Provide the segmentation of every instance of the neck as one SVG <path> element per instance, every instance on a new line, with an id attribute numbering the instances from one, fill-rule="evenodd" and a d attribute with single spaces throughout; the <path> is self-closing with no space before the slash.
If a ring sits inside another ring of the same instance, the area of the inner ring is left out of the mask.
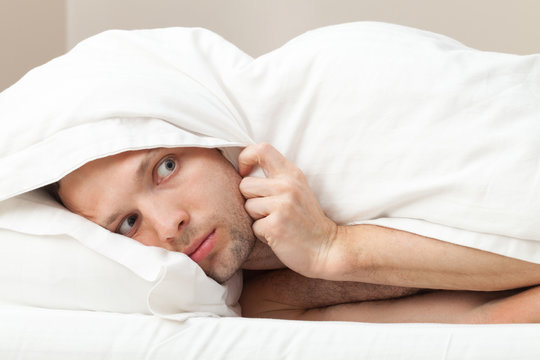
<path id="1" fill-rule="evenodd" d="M 254 246 L 251 252 L 246 261 L 242 264 L 242 269 L 249 270 L 265 270 L 280 269 L 285 267 L 281 261 L 277 257 L 273 252 L 269 246 L 258 240 L 255 240 Z"/>

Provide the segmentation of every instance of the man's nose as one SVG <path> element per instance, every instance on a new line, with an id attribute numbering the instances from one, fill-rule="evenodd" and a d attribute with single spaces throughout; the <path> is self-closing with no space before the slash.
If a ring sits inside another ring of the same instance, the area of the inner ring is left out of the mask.
<path id="1" fill-rule="evenodd" d="M 153 203 L 152 205 L 148 207 L 147 218 L 149 225 L 153 227 L 159 242 L 164 245 L 173 243 L 179 239 L 185 227 L 189 222 L 189 216 L 185 209 L 178 207 L 160 205 L 160 204 Z"/>

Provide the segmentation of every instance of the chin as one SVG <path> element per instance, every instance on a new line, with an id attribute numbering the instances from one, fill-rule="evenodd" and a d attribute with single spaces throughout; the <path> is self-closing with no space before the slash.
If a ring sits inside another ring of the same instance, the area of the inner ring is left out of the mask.
<path id="1" fill-rule="evenodd" d="M 254 246 L 255 242 L 256 241 L 252 238 L 235 241 L 234 245 L 226 251 L 227 255 L 217 261 L 214 269 L 207 271 L 207 275 L 212 278 L 217 282 L 221 284 L 233 277 L 241 268 L 242 264 L 247 260 Z"/>
<path id="2" fill-rule="evenodd" d="M 221 285 L 234 276 L 239 269 L 237 270 L 232 272 L 232 273 L 229 271 L 221 273 L 221 272 L 218 273 L 217 271 L 216 273 L 210 272 L 206 274 Z"/>

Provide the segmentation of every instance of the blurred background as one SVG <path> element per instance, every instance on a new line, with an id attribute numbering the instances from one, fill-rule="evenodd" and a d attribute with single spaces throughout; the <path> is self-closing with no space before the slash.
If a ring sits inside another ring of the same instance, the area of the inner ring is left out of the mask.
<path id="1" fill-rule="evenodd" d="M 484 50 L 521 54 L 540 53 L 540 0 L 319 0 L 0 0 L 0 91 L 11 85 L 30 69 L 66 52 L 82 39 L 108 29 L 129 29 L 180 26 L 201 26 L 217 32 L 252 56 L 258 56 L 281 45 L 293 37 L 313 28 L 327 25 L 360 20 L 383 21 L 415 27 L 447 35 L 472 47 Z"/>

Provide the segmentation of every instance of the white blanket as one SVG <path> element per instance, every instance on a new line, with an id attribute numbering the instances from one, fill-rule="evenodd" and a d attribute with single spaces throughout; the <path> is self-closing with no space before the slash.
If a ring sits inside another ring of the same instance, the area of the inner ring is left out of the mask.
<path id="1" fill-rule="evenodd" d="M 55 181 L 90 160 L 127 150 L 164 146 L 198 146 L 222 148 L 233 163 L 241 145 L 268 141 L 304 171 L 326 214 L 340 224 L 373 223 L 529 261 L 540 262 L 540 55 L 522 56 L 476 51 L 448 38 L 423 31 L 381 23 L 353 23 L 310 31 L 270 53 L 254 60 L 218 36 L 203 29 L 178 28 L 138 31 L 110 31 L 86 40 L 64 56 L 32 71 L 0 96 L 0 201 Z M 96 244 L 94 239 L 82 242 L 104 254 L 107 244 Z M 137 272 L 139 265 L 116 259 Z M 11 226 L 0 218 L 0 226 Z M 146 277 L 155 279 L 157 270 Z"/>

